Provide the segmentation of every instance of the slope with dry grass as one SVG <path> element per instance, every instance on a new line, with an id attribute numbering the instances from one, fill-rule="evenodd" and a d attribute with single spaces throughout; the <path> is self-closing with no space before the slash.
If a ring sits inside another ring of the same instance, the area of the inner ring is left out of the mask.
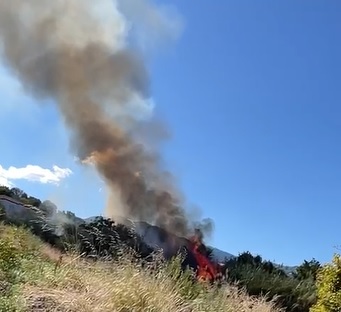
<path id="1" fill-rule="evenodd" d="M 113 262 L 91 262 L 74 255 L 62 255 L 54 249 L 43 243 L 23 228 L 0 225 L 0 311 L 72 311 L 76 312 L 149 311 L 171 312 L 180 311 L 186 312 L 193 311 L 227 311 L 240 312 L 255 311 L 264 312 L 277 311 L 273 304 L 267 302 L 263 299 L 254 299 L 232 286 L 225 286 L 219 289 L 193 283 L 190 272 L 183 274 L 179 277 L 180 272 L 177 260 L 166 264 L 161 261 L 157 261 L 157 270 L 151 271 L 131 261 L 128 256 Z"/>

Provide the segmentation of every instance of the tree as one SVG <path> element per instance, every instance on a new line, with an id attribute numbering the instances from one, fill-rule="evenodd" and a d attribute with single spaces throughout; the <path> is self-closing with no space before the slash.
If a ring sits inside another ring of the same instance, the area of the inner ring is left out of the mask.
<path id="1" fill-rule="evenodd" d="M 227 280 L 232 283 L 238 283 L 239 287 L 243 288 L 252 296 L 266 295 L 270 299 L 274 299 L 280 307 L 284 307 L 286 312 L 308 312 L 310 308 L 315 302 L 315 297 L 316 289 L 314 281 L 312 278 L 300 280 L 289 275 L 280 267 L 270 261 L 263 260 L 260 256 L 254 256 L 249 252 L 243 252 L 238 257 L 230 259 L 225 262 L 224 269 L 228 270 Z"/>
<path id="2" fill-rule="evenodd" d="M 321 268 L 321 269 L 317 275 L 317 303 L 312 307 L 311 312 L 341 312 L 341 256 L 336 254 L 333 258 L 332 263 L 328 264 Z"/>
<path id="3" fill-rule="evenodd" d="M 263 260 L 261 256 L 257 255 L 258 256 L 254 256 L 249 252 L 244 252 L 240 254 L 239 255 L 237 258 L 237 262 L 240 264 L 248 264 L 253 266 L 256 267 L 262 266 L 263 262 Z"/>
<path id="4" fill-rule="evenodd" d="M 27 198 L 27 194 L 22 190 L 18 188 L 15 187 L 10 190 L 11 194 L 11 198 L 12 197 L 16 199 L 18 199 Z"/>
<path id="5" fill-rule="evenodd" d="M 0 186 L 0 195 L 11 196 L 11 191 L 9 187 L 5 186 Z"/>
<path id="6" fill-rule="evenodd" d="M 311 261 L 308 261 L 304 260 L 304 261 L 296 270 L 293 274 L 294 277 L 300 280 L 303 280 L 311 278 L 314 280 L 316 280 L 317 274 L 321 267 L 321 265 L 318 261 L 313 258 Z"/>

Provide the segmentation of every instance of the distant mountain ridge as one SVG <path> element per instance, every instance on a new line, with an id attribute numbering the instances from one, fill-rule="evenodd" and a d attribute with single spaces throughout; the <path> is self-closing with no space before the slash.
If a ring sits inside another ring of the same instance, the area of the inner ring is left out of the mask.
<path id="1" fill-rule="evenodd" d="M 225 260 L 229 260 L 236 257 L 236 256 L 229 253 L 221 250 L 217 248 L 210 246 L 207 247 L 212 248 L 212 254 L 214 259 L 218 262 L 224 262 Z"/>

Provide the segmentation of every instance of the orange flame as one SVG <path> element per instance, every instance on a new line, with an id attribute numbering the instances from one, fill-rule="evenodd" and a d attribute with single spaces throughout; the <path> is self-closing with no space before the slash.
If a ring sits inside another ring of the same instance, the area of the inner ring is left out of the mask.
<path id="1" fill-rule="evenodd" d="M 202 240 L 202 235 L 198 232 L 190 239 L 191 243 L 191 244 L 190 248 L 192 253 L 196 260 L 198 265 L 197 272 L 197 276 L 198 280 L 213 282 L 217 277 L 218 272 L 217 271 L 213 263 L 209 260 L 207 256 L 203 254 L 200 250 L 200 247 L 203 245 Z"/>

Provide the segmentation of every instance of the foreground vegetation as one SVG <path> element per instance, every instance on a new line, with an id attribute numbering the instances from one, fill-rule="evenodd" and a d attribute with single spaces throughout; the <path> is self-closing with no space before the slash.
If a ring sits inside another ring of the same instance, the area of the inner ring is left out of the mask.
<path id="1" fill-rule="evenodd" d="M 225 260 L 224 269 L 226 276 L 225 283 L 219 287 L 207 287 L 195 282 L 190 271 L 180 274 L 184 269 L 184 263 L 178 259 L 171 262 L 161 261 L 160 255 L 155 258 L 155 253 L 132 229 L 100 217 L 87 224 L 70 212 L 60 212 L 54 204 L 48 201 L 42 202 L 38 199 L 28 196 L 22 190 L 0 187 L 0 195 L 5 195 L 33 206 L 26 215 L 9 219 L 0 206 L 0 216 L 3 222 L 0 227 L 0 311 L 76 311 L 80 310 L 105 311 L 276 311 L 275 305 L 289 312 L 341 312 L 341 259 L 336 255 L 331 264 L 321 266 L 317 260 L 305 261 L 291 274 L 270 262 L 246 252 L 233 259 Z"/>
<path id="2" fill-rule="evenodd" d="M 251 298 L 243 292 L 232 286 L 219 288 L 205 286 L 194 282 L 189 271 L 180 274 L 178 259 L 165 263 L 156 257 L 153 262 L 157 267 L 153 269 L 145 268 L 128 256 L 121 257 L 116 260 L 106 261 L 91 261 L 72 254 L 62 254 L 36 238 L 25 229 L 1 224 L 0 229 L 0 272 L 1 276 L 0 291 L 0 311 L 92 311 L 161 311 L 252 311 L 277 311 L 272 304 L 262 299 Z"/>

